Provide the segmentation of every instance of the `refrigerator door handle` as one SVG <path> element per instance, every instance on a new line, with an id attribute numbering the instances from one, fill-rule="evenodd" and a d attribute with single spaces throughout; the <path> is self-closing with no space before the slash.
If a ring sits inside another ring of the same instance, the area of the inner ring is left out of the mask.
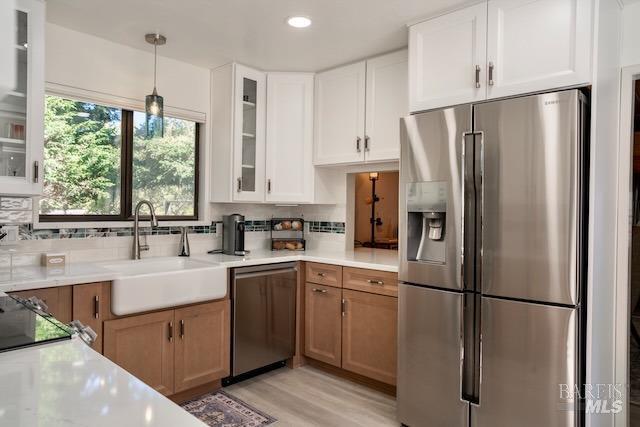
<path id="1" fill-rule="evenodd" d="M 475 230 L 476 200 L 476 194 L 474 186 L 474 147 L 475 135 L 472 131 L 463 133 L 462 150 L 462 171 L 463 175 L 462 184 L 462 192 L 463 196 L 462 207 L 462 229 L 463 243 L 460 256 L 462 265 L 462 282 L 464 290 L 475 290 Z"/>
<path id="2" fill-rule="evenodd" d="M 476 131 L 474 141 L 474 154 L 475 162 L 474 167 L 475 199 L 476 203 L 475 228 L 475 282 L 474 287 L 477 292 L 482 292 L 483 270 L 483 226 L 484 204 L 484 147 L 485 133 L 481 131 Z"/>
<path id="3" fill-rule="evenodd" d="M 481 291 L 482 240 L 483 185 L 484 151 L 484 132 L 467 132 L 463 134 L 463 189 L 463 248 L 461 256 L 462 262 L 462 277 L 465 290 Z"/>
<path id="4" fill-rule="evenodd" d="M 465 293 L 462 298 L 461 317 L 461 400 L 465 401 L 478 407 L 480 400 L 481 366 L 480 312 L 481 298 L 479 294 L 473 293 Z"/>

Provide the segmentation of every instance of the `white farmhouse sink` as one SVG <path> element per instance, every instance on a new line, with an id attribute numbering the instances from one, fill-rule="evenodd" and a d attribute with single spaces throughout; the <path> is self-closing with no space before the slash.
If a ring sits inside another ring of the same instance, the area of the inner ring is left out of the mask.
<path id="1" fill-rule="evenodd" d="M 225 297 L 227 293 L 227 268 L 217 264 L 197 261 L 182 257 L 167 257 L 138 260 L 129 260 L 104 263 L 103 267 L 118 273 L 117 278 L 112 281 L 111 300 L 112 312 L 116 315 L 125 315 L 221 298 Z"/>

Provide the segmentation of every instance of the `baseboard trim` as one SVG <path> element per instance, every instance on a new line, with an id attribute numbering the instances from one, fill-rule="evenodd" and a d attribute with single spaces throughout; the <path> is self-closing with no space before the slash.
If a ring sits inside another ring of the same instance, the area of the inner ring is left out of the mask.
<path id="1" fill-rule="evenodd" d="M 306 357 L 306 364 L 315 368 L 317 368 L 334 375 L 368 387 L 394 397 L 396 396 L 396 386 L 384 383 L 334 366 L 317 360 Z"/>
<path id="2" fill-rule="evenodd" d="M 179 392 L 167 397 L 175 403 L 180 404 L 204 395 L 211 392 L 216 391 L 222 388 L 221 380 L 217 380 L 212 382 L 199 386 L 186 390 Z"/>

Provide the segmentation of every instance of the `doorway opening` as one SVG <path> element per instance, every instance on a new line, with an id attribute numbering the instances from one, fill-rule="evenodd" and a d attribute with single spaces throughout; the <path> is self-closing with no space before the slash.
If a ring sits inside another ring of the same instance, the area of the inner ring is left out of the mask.
<path id="1" fill-rule="evenodd" d="M 376 172 L 358 173 L 355 177 L 355 214 L 354 247 L 365 247 L 398 250 L 398 214 L 399 174 L 397 170 L 389 172 Z"/>

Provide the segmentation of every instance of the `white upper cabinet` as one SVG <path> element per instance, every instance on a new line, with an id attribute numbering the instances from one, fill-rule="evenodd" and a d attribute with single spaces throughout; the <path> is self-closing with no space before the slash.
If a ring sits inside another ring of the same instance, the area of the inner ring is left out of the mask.
<path id="1" fill-rule="evenodd" d="M 327 165 L 354 164 L 369 162 L 397 161 L 399 157 L 399 126 L 400 118 L 408 115 L 408 50 L 401 50 L 369 59 L 358 63 L 330 70 L 316 75 L 314 138 L 314 165 Z"/>
<path id="2" fill-rule="evenodd" d="M 16 4 L 17 8 L 14 18 L 16 23 L 16 34 L 13 52 L 17 59 L 15 63 L 17 70 L 14 88 L 7 95 L 0 99 L 0 194 L 11 195 L 38 195 L 42 193 L 44 129 L 44 43 L 45 7 L 43 2 L 36 0 L 18 0 Z"/>
<path id="3" fill-rule="evenodd" d="M 321 165 L 352 163 L 364 160 L 365 101 L 366 63 L 364 61 L 316 74 L 315 91 L 314 164 Z"/>
<path id="4" fill-rule="evenodd" d="M 400 131 L 399 126 L 401 117 L 408 115 L 408 57 L 407 50 L 402 50 L 368 60 L 366 64 L 366 109 L 365 160 L 372 162 L 398 160 L 400 148 L 399 139 Z"/>
<path id="5" fill-rule="evenodd" d="M 265 162 L 265 118 L 266 96 L 266 77 L 264 73 L 236 64 L 235 90 L 234 156 L 233 160 L 236 183 L 236 189 L 234 199 L 238 201 L 259 202 L 264 200 L 265 178 L 264 172 Z"/>
<path id="6" fill-rule="evenodd" d="M 591 0 L 491 0 L 488 4 L 488 38 L 487 65 L 491 71 L 488 76 L 489 98 L 496 98 L 569 86 L 589 83 L 591 72 Z"/>
<path id="7" fill-rule="evenodd" d="M 409 30 L 409 88 L 410 110 L 413 112 L 486 99 L 486 70 L 487 4 L 483 3 L 460 10 L 411 26 Z"/>
<path id="8" fill-rule="evenodd" d="M 212 143 L 211 158 L 211 202 L 263 202 L 265 195 L 265 131 L 266 97 L 266 74 L 238 64 L 228 64 L 212 71 L 211 86 L 212 111 L 211 126 Z"/>
<path id="9" fill-rule="evenodd" d="M 591 80 L 592 0 L 490 0 L 411 26 L 409 32 L 409 84 L 411 112 L 444 107 L 465 103 L 588 84 Z"/>
<path id="10" fill-rule="evenodd" d="M 314 175 L 313 160 L 313 105 L 314 75 L 309 73 L 269 73 L 267 77 L 266 184 L 266 201 L 276 203 L 308 203 L 313 201 Z"/>

